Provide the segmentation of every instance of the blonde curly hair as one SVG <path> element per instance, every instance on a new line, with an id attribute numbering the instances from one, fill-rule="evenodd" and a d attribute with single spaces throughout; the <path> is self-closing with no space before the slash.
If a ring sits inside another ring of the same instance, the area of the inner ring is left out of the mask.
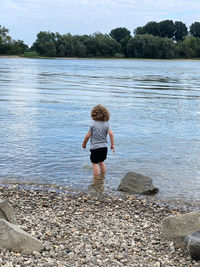
<path id="1" fill-rule="evenodd" d="M 99 104 L 99 105 L 96 106 L 92 109 L 91 114 L 92 119 L 96 121 L 108 121 L 110 118 L 110 114 L 106 107 L 103 107 L 105 106 Z"/>

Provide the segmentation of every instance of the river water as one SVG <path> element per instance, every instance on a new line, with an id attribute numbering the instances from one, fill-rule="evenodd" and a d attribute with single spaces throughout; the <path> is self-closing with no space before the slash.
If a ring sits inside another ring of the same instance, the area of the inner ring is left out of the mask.
<path id="1" fill-rule="evenodd" d="M 115 191 L 122 177 L 130 170 L 151 177 L 154 183 L 160 190 L 158 198 L 168 200 L 176 199 L 188 201 L 199 201 L 200 191 L 200 126 L 199 122 L 200 114 L 200 61 L 128 60 L 62 59 L 42 59 L 0 58 L 0 177 L 1 181 L 35 182 L 41 184 L 48 183 L 79 190 L 86 190 L 93 185 L 92 170 L 84 167 L 91 164 L 89 158 L 89 145 L 85 151 L 80 147 L 90 124 L 90 112 L 93 106 L 100 103 L 106 106 L 111 112 L 110 125 L 115 135 L 116 153 L 114 154 L 109 149 L 107 163 L 107 173 L 103 185 L 105 191 Z"/>

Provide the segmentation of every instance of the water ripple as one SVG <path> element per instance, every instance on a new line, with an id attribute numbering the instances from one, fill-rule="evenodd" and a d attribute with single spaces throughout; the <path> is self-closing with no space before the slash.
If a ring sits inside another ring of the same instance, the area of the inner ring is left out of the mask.
<path id="1" fill-rule="evenodd" d="M 155 183 L 160 189 L 159 198 L 178 198 L 187 200 L 198 199 L 200 184 L 200 170 L 198 162 L 200 155 L 200 136 L 199 117 L 200 103 L 199 99 L 200 93 L 200 61 L 174 61 L 98 60 L 54 60 L 12 59 L 0 58 L 0 123 L 1 131 L 0 154 L 0 175 L 1 179 L 19 180 L 27 182 L 50 183 L 75 188 L 88 188 L 92 182 L 92 174 L 91 169 L 84 169 L 85 165 L 91 165 L 89 159 L 89 147 L 86 151 L 81 149 L 81 143 L 90 123 L 90 111 L 94 104 L 102 103 L 107 106 L 111 112 L 111 125 L 115 134 L 116 150 L 115 155 L 109 151 L 107 163 L 107 173 L 104 186 L 110 190 L 116 190 L 120 180 L 126 172 L 131 170 L 152 177 Z"/>

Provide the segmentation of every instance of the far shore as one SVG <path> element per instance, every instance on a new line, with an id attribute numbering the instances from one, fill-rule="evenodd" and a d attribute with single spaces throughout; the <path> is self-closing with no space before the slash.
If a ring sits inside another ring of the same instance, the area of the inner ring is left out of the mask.
<path id="1" fill-rule="evenodd" d="M 90 57 L 92 58 L 87 57 L 83 58 L 77 57 L 46 57 L 40 56 L 36 57 L 32 57 L 16 55 L 0 55 L 0 58 L 20 58 L 37 59 L 52 59 L 69 60 L 106 60 L 119 60 L 136 61 L 200 61 L 200 58 L 182 58 L 164 59 L 160 59 L 142 58 L 122 58 L 112 57 L 108 58 Z"/>
<path id="2" fill-rule="evenodd" d="M 20 56 L 16 55 L 0 55 L 0 58 L 20 58 Z"/>

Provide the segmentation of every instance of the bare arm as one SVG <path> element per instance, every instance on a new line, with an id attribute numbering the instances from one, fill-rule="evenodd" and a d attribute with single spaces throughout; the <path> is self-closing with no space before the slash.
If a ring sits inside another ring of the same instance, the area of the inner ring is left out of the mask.
<path id="1" fill-rule="evenodd" d="M 91 135 L 91 132 L 88 132 L 86 135 L 82 144 L 82 148 L 84 148 L 85 149 L 88 141 Z"/>
<path id="2" fill-rule="evenodd" d="M 114 135 L 111 129 L 109 129 L 108 132 L 110 139 L 111 144 L 111 148 L 113 151 L 114 152 L 115 152 L 114 139 Z"/>

